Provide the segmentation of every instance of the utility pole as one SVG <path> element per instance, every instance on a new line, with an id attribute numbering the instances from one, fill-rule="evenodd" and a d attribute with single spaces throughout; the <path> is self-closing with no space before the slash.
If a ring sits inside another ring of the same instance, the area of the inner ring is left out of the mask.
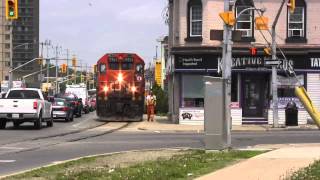
<path id="1" fill-rule="evenodd" d="M 224 80 L 224 88 L 225 88 L 224 92 L 225 100 L 224 104 L 225 108 L 225 117 L 223 125 L 224 133 L 224 138 L 226 143 L 225 146 L 230 148 L 231 144 L 231 111 L 230 107 L 231 101 L 231 75 L 232 55 L 232 39 L 231 41 L 232 35 L 232 27 L 224 23 L 223 47 L 222 58 L 223 64 L 223 68 L 222 77 Z M 230 0 L 224 0 L 224 11 L 226 12 L 231 10 L 232 9 L 232 5 Z"/>
<path id="2" fill-rule="evenodd" d="M 58 44 L 55 49 L 55 54 L 56 52 L 55 56 L 56 60 L 56 79 L 55 77 L 56 81 L 55 88 L 57 94 L 59 92 L 58 87 L 58 72 L 59 68 L 58 63 L 58 47 L 59 49 Z"/>
<path id="3" fill-rule="evenodd" d="M 69 84 L 69 49 L 65 49 L 67 50 L 67 75 L 68 79 L 67 80 L 67 84 Z"/>
<path id="4" fill-rule="evenodd" d="M 40 43 L 41 47 L 41 58 L 40 56 L 41 60 L 39 60 L 40 62 L 40 86 L 41 88 L 41 84 L 43 80 L 42 67 L 43 69 L 43 46 L 46 45 L 42 42 Z"/>
<path id="5" fill-rule="evenodd" d="M 46 80 L 48 86 L 50 74 L 50 69 L 49 71 L 50 67 L 49 69 L 50 64 L 49 55 L 49 46 L 51 46 L 51 41 L 49 40 L 45 40 L 46 49 L 47 51 L 47 55 L 46 55 L 47 57 L 46 61 L 47 69 L 47 82 Z"/>
<path id="6" fill-rule="evenodd" d="M 279 126 L 278 119 L 279 121 L 278 112 L 278 98 L 277 73 L 277 66 L 272 66 L 272 89 L 273 115 L 273 127 L 275 128 L 279 127 Z M 277 54 L 276 56 L 277 51 L 276 46 L 276 26 L 278 22 L 278 20 L 286 0 L 282 0 L 281 6 L 280 7 L 278 11 L 272 26 L 272 60 L 277 60 Z"/>

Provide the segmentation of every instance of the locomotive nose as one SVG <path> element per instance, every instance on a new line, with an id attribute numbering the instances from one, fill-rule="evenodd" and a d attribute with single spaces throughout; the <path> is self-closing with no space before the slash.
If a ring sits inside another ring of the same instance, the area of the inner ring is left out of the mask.
<path id="1" fill-rule="evenodd" d="M 118 82 L 121 83 L 123 82 L 123 74 L 121 73 L 119 73 L 117 77 Z"/>

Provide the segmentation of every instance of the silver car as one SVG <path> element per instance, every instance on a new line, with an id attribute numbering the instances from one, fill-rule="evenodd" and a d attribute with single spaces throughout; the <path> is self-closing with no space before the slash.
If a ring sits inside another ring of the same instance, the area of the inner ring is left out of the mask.
<path id="1" fill-rule="evenodd" d="M 65 119 L 66 122 L 71 121 L 73 121 L 74 113 L 74 109 L 72 105 L 67 101 L 65 99 L 59 98 L 54 98 L 52 109 L 53 109 L 53 118 L 56 119 Z"/>

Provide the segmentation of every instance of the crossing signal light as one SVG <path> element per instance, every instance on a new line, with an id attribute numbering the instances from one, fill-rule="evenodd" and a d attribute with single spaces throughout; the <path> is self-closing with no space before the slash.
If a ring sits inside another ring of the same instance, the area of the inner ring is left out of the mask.
<path id="1" fill-rule="evenodd" d="M 6 0 L 6 19 L 11 20 L 18 19 L 18 0 Z"/>
<path id="2" fill-rule="evenodd" d="M 291 14 L 293 14 L 295 10 L 295 3 L 296 5 L 295 0 L 289 0 L 288 7 Z"/>
<path id="3" fill-rule="evenodd" d="M 226 24 L 230 26 L 234 26 L 234 25 L 236 21 L 236 19 L 234 13 L 232 11 L 229 11 L 225 12 L 219 13 L 219 15 L 224 22 Z"/>
<path id="4" fill-rule="evenodd" d="M 253 47 L 251 47 L 250 50 L 250 52 L 252 56 L 256 56 L 257 54 L 257 48 Z"/>

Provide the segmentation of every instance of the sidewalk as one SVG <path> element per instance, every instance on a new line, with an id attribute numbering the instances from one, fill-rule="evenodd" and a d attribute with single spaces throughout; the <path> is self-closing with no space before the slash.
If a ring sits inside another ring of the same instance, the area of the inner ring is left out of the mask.
<path id="1" fill-rule="evenodd" d="M 157 116 L 155 122 L 148 122 L 145 120 L 141 122 L 135 122 L 131 123 L 126 127 L 120 130 L 120 131 L 139 132 L 147 131 L 160 132 L 182 132 L 203 133 L 204 131 L 204 126 L 202 125 L 188 125 L 174 124 L 165 117 L 163 117 Z M 276 128 L 272 128 L 272 126 L 268 125 L 242 125 L 240 126 L 232 126 L 232 131 L 235 132 L 241 132 L 248 131 L 246 132 L 265 131 L 276 131 L 297 130 L 318 130 L 318 127 L 315 125 L 304 125 L 292 127 Z M 117 123 L 110 123 L 106 126 L 117 126 Z"/>
<path id="2" fill-rule="evenodd" d="M 306 167 L 310 164 L 314 162 L 315 160 L 320 159 L 320 144 L 307 144 L 303 145 L 293 145 L 293 147 L 284 147 L 252 158 L 219 170 L 199 178 L 196 180 L 210 180 L 214 179 L 243 180 L 273 180 L 282 179 L 290 176 L 290 174 L 301 168 Z"/>

